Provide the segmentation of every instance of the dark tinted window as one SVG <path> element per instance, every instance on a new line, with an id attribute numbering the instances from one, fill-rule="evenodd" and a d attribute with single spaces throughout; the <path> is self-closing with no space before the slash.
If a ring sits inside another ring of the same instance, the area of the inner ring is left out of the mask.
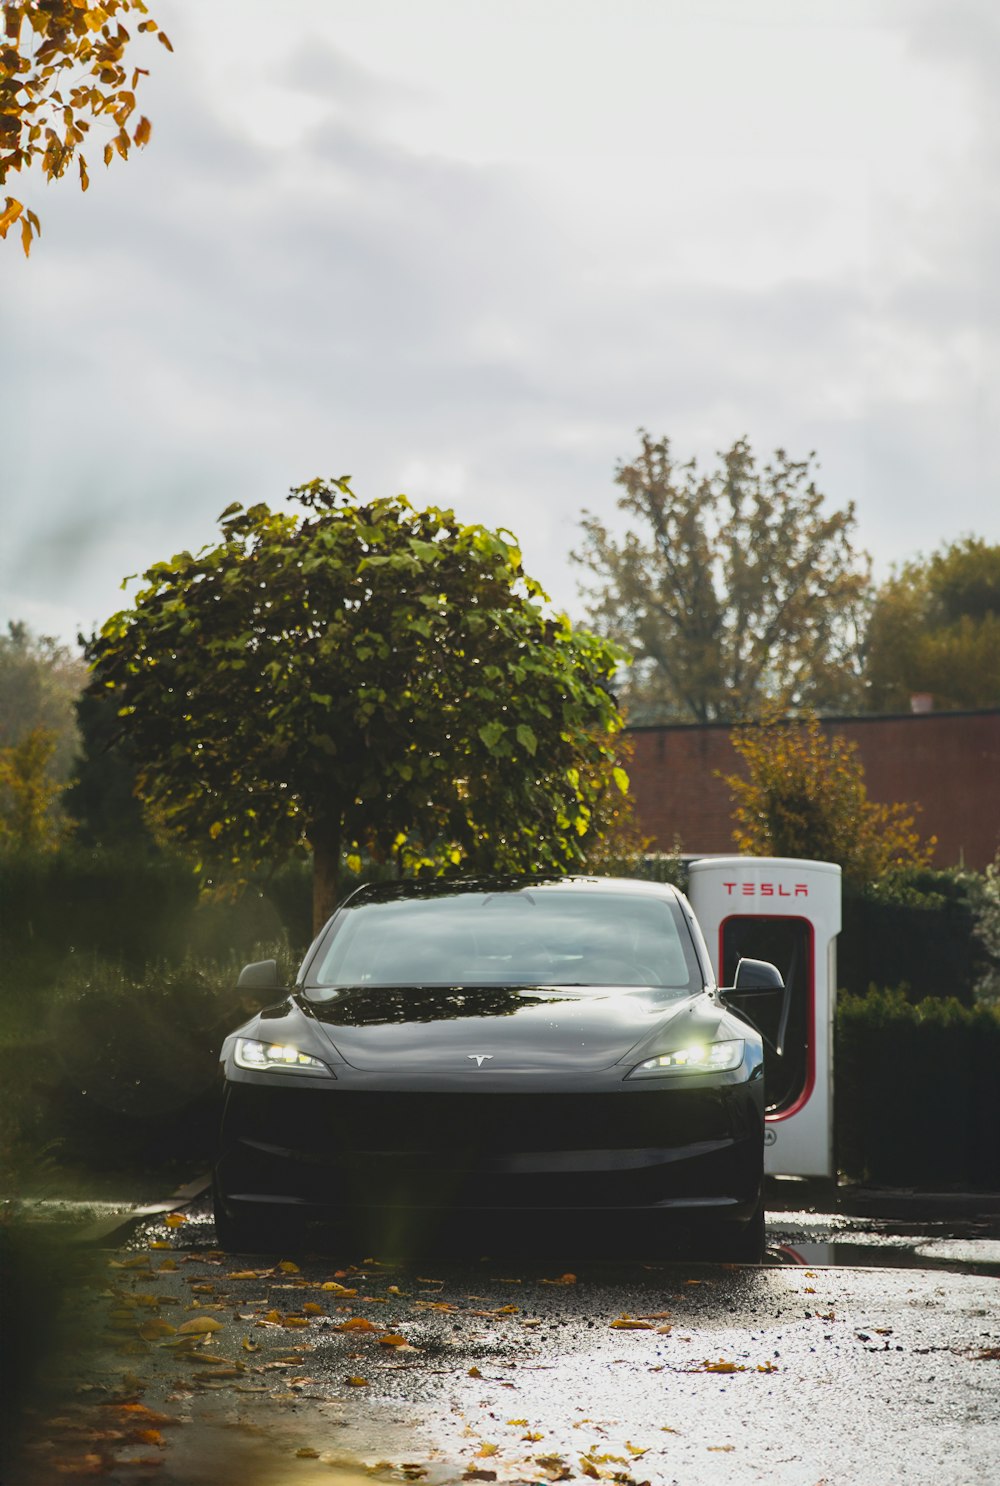
<path id="1" fill-rule="evenodd" d="M 323 945 L 309 976 L 310 988 L 335 988 L 356 985 L 617 985 L 673 988 L 683 993 L 703 987 L 689 932 L 677 905 L 669 899 L 616 892 L 522 889 L 453 894 L 422 899 L 362 903 L 345 911 L 332 937 Z"/>

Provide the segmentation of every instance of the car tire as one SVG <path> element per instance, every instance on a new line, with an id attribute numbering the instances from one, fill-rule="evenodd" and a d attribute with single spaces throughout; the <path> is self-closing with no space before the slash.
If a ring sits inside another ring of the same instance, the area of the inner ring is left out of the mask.
<path id="1" fill-rule="evenodd" d="M 765 1212 L 762 1196 L 751 1218 L 743 1223 L 719 1223 L 709 1234 L 709 1256 L 721 1262 L 741 1263 L 758 1265 L 763 1261 L 765 1250 Z"/>
<path id="2" fill-rule="evenodd" d="M 213 1179 L 212 1189 L 214 1222 L 218 1246 L 229 1253 L 271 1254 L 301 1248 L 304 1236 L 304 1224 L 285 1212 L 261 1216 L 235 1216 L 227 1208 L 217 1179 Z"/>

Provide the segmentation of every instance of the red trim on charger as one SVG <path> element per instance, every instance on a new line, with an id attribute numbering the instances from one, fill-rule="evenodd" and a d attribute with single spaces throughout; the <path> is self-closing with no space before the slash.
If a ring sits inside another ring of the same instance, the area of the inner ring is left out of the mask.
<path id="1" fill-rule="evenodd" d="M 786 1107 L 765 1116 L 766 1123 L 776 1123 L 786 1119 L 797 1113 L 809 1102 L 816 1084 L 816 1015 L 815 992 L 815 930 L 811 920 L 795 915 L 753 914 L 733 914 L 719 922 L 718 965 L 721 979 L 724 973 L 724 929 L 730 921 L 742 919 L 778 923 L 799 922 L 805 924 L 808 932 L 809 951 L 807 977 L 807 1041 L 806 1074 L 802 1089 L 793 1102 Z"/>

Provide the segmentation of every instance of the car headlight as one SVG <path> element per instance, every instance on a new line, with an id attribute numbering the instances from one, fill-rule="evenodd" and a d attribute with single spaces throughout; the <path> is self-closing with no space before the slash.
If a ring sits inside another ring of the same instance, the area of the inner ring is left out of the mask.
<path id="1" fill-rule="evenodd" d="M 630 1071 L 629 1077 L 650 1077 L 679 1074 L 703 1074 L 717 1072 L 731 1071 L 739 1067 L 743 1060 L 745 1045 L 743 1038 L 723 1041 L 696 1043 L 647 1059 Z"/>
<path id="2" fill-rule="evenodd" d="M 236 1040 L 234 1061 L 240 1068 L 259 1071 L 293 1071 L 312 1070 L 335 1076 L 330 1068 L 319 1059 L 301 1051 L 293 1045 L 267 1042 L 241 1037 Z"/>

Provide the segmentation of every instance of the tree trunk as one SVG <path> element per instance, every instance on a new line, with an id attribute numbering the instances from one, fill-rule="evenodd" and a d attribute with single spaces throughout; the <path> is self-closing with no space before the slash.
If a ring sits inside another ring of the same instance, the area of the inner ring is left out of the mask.
<path id="1" fill-rule="evenodd" d="M 315 822 L 309 832 L 309 838 L 313 851 L 313 934 L 317 934 L 335 910 L 339 896 L 340 859 L 341 855 L 341 834 L 339 821 Z"/>

